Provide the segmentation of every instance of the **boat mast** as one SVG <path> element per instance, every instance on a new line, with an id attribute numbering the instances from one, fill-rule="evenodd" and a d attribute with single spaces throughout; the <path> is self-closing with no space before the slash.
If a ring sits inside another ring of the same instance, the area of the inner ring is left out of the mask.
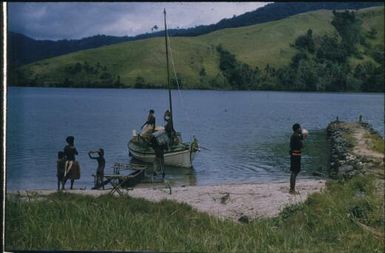
<path id="1" fill-rule="evenodd" d="M 172 103 L 171 92 L 170 77 L 169 66 L 168 49 L 167 29 L 166 16 L 166 11 L 164 8 L 164 18 L 165 36 L 166 56 L 167 64 L 167 79 L 169 98 L 169 108 L 171 115 L 170 120 L 171 118 L 171 126 L 173 130 L 173 118 Z"/>

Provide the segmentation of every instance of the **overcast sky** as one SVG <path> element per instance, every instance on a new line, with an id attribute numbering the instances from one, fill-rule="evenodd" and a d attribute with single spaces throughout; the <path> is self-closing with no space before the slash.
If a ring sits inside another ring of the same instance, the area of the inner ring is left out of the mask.
<path id="1" fill-rule="evenodd" d="M 77 2 L 55 2 L 47 3 L 41 2 L 29 3 L 22 2 L 18 3 L 8 3 L 8 30 L 21 33 L 36 39 L 48 39 L 52 40 L 67 39 L 78 39 L 95 35 L 100 34 L 119 36 L 132 36 L 148 32 L 156 25 L 163 30 L 163 9 L 166 8 L 167 14 L 167 21 L 169 29 L 176 28 L 188 28 L 200 25 L 214 24 L 224 18 L 230 18 L 234 15 L 239 15 L 249 11 L 252 11 L 267 4 L 267 2 L 173 2 L 169 3 L 165 2 L 101 2 L 97 3 Z"/>

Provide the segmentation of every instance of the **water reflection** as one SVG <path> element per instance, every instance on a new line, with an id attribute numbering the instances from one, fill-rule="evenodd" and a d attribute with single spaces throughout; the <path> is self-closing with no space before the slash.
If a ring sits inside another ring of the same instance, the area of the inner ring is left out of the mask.
<path id="1" fill-rule="evenodd" d="M 171 186 L 193 186 L 197 184 L 196 172 L 194 168 L 189 168 L 170 166 L 165 166 L 165 176 L 164 180 L 168 182 Z M 133 169 L 146 169 L 145 177 L 145 183 L 152 183 L 154 180 L 158 182 L 162 181 L 161 179 L 161 175 L 156 175 L 154 178 L 153 170 L 153 164 L 147 163 L 143 163 L 132 157 L 129 163 Z"/>
<path id="2" fill-rule="evenodd" d="M 326 132 L 325 130 L 311 130 L 310 128 L 308 138 L 304 142 L 304 146 L 302 154 L 302 161 L 301 165 L 302 169 L 301 174 L 308 177 L 312 176 L 316 172 L 327 175 L 327 171 L 329 164 L 329 156 L 330 152 Z M 270 150 L 270 153 L 275 155 L 266 158 L 273 167 L 283 172 L 289 173 L 290 160 L 289 149 L 289 143 L 290 135 L 286 135 L 284 139 L 283 137 L 284 142 L 278 142 L 274 144 L 267 147 L 267 150 Z"/>

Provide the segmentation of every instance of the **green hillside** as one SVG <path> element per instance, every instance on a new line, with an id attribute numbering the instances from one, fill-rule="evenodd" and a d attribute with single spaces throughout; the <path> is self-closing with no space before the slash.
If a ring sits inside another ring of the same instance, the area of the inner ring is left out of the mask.
<path id="1" fill-rule="evenodd" d="M 384 8 L 366 8 L 368 9 L 359 10 L 358 13 L 363 22 L 362 26 L 367 35 L 369 34 L 372 29 L 376 33 L 374 37 L 370 36 L 367 37 L 369 43 L 371 48 L 380 48 L 384 49 Z M 370 51 L 366 48 L 361 47 L 360 50 L 364 55 L 364 59 L 360 59 L 354 58 L 350 59 L 354 67 L 355 66 L 360 63 L 361 63 L 365 60 L 373 61 L 372 57 L 369 57 Z"/>
<path id="2" fill-rule="evenodd" d="M 224 48 L 235 54 L 238 60 L 246 63 L 254 67 L 258 65 L 261 69 L 267 64 L 278 66 L 288 63 L 296 50 L 290 47 L 290 43 L 294 42 L 295 38 L 304 33 L 310 28 L 316 33 L 322 34 L 334 31 L 334 29 L 330 23 L 332 16 L 331 11 L 317 11 L 308 13 L 296 15 L 282 20 L 241 28 L 230 29 L 226 29 L 203 36 L 199 38 L 209 44 L 215 45 L 222 44 Z"/>
<path id="3" fill-rule="evenodd" d="M 262 70 L 268 65 L 275 67 L 279 67 L 289 64 L 298 50 L 292 46 L 298 36 L 305 34 L 308 29 L 312 30 L 314 36 L 337 33 L 332 24 L 333 12 L 322 10 L 297 15 L 281 20 L 246 27 L 220 30 L 209 34 L 195 37 L 180 37 L 170 38 L 172 53 L 178 78 L 184 88 L 213 88 L 211 80 L 217 80 L 223 77 L 219 66 L 220 56 L 216 48 L 220 45 L 236 57 L 237 61 L 247 64 L 253 69 L 257 67 Z M 51 58 L 23 66 L 17 70 L 17 73 L 9 73 L 10 85 L 32 86 L 117 87 L 164 87 L 166 83 L 166 68 L 164 38 L 153 38 L 144 40 L 122 43 L 95 49 L 87 50 L 58 57 Z M 384 44 L 384 8 L 378 7 L 361 10 L 357 12 L 358 17 L 363 20 L 362 26 L 364 33 L 372 32 L 373 36 L 369 39 L 366 47 L 359 46 L 363 56 L 356 58 L 352 56 L 349 60 L 354 66 L 365 60 L 372 60 L 369 49 Z"/>

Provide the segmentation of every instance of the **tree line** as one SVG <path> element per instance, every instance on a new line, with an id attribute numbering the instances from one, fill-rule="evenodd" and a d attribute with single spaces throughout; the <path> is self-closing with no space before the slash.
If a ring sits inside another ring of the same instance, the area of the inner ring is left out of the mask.
<path id="1" fill-rule="evenodd" d="M 371 46 L 366 39 L 374 39 L 378 31 L 372 28 L 366 35 L 361 28 L 362 21 L 356 15 L 354 11 L 333 12 L 332 24 L 336 29 L 337 33 L 320 36 L 314 36 L 311 28 L 306 33 L 297 37 L 291 46 L 295 48 L 297 52 L 292 58 L 289 65 L 277 68 L 267 65 L 262 70 L 257 67 L 253 68 L 246 64 L 238 61 L 235 56 L 220 45 L 216 48 L 220 57 L 219 67 L 225 80 L 215 84 L 221 87 L 228 87 L 232 89 L 271 90 L 316 91 L 349 91 L 384 92 L 384 45 L 377 45 Z M 354 66 L 348 62 L 351 57 L 363 60 L 363 56 L 357 46 L 364 47 L 367 55 L 371 56 L 375 61 L 366 60 Z"/>
<path id="2" fill-rule="evenodd" d="M 63 77 L 50 77 L 49 75 L 36 73 L 32 74 L 20 69 L 16 69 L 9 77 L 9 82 L 15 85 L 38 87 L 38 86 L 51 87 L 65 87 L 88 88 L 94 87 L 97 88 L 119 88 L 124 87 L 120 79 L 120 75 L 116 75 L 109 70 L 108 66 L 102 65 L 99 61 L 93 64 L 86 61 L 80 62 L 67 64 L 61 72 Z M 43 65 L 47 65 L 50 63 L 38 63 Z"/>

